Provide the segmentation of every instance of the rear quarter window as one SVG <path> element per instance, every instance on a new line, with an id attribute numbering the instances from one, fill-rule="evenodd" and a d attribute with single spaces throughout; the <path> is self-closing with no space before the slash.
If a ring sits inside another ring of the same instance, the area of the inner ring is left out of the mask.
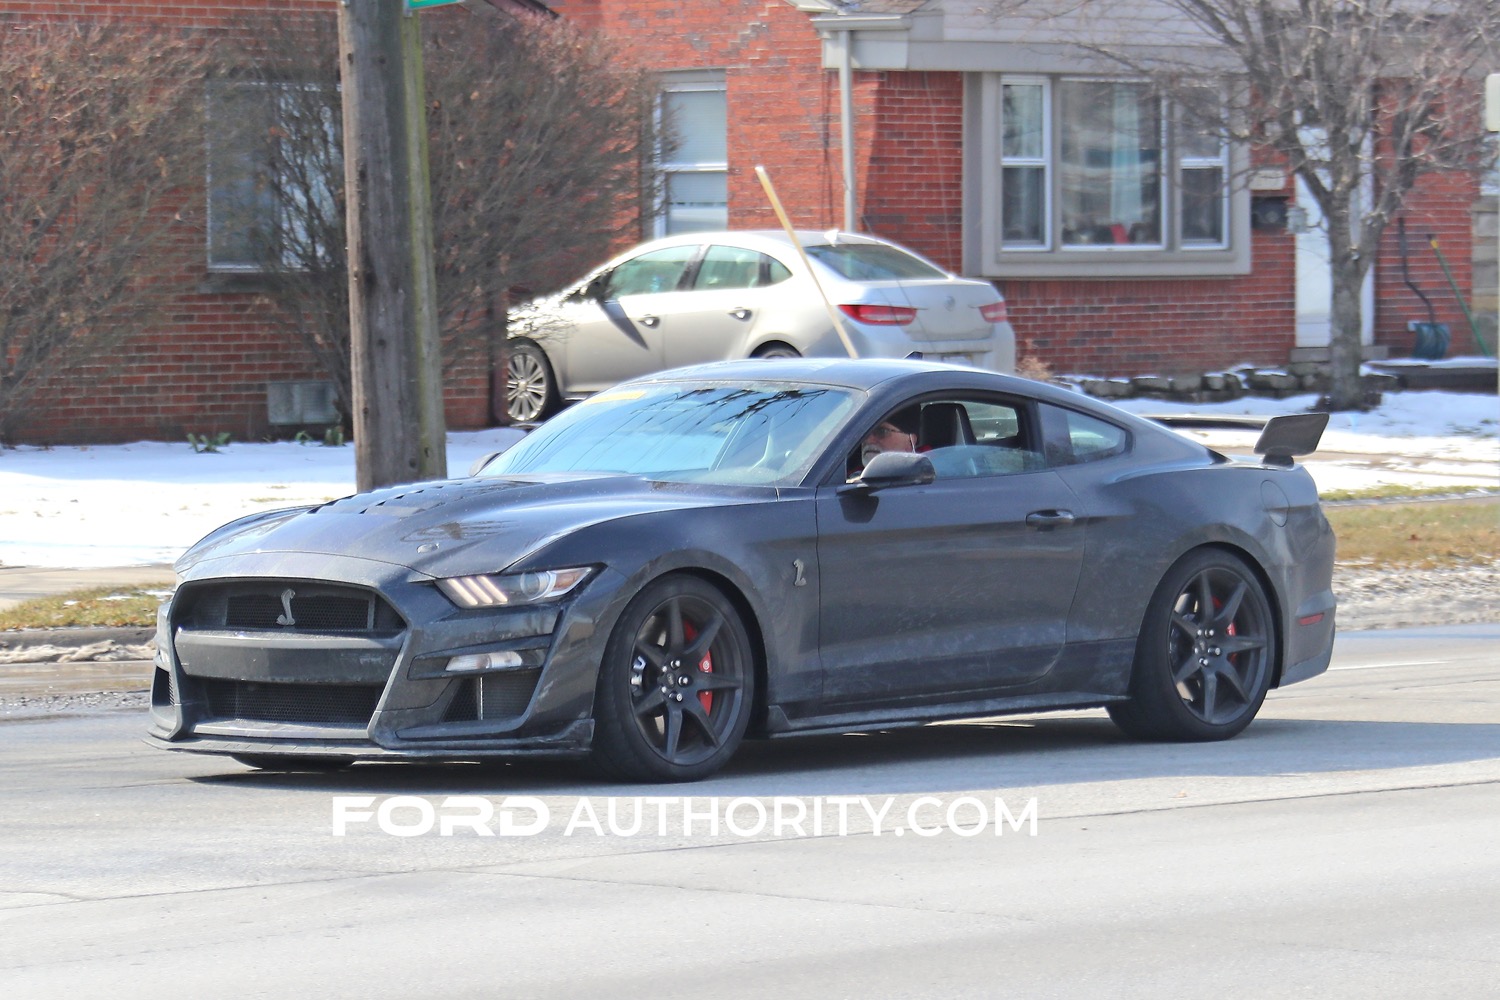
<path id="1" fill-rule="evenodd" d="M 1102 460 L 1126 453 L 1129 449 L 1130 437 L 1126 430 L 1105 420 L 1075 411 L 1045 405 L 1042 407 L 1048 459 L 1051 465 L 1071 465 Z"/>

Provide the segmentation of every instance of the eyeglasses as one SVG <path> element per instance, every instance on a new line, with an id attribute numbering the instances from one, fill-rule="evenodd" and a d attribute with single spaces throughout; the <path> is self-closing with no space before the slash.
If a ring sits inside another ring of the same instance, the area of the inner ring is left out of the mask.
<path id="1" fill-rule="evenodd" d="M 904 435 L 908 433 L 895 426 L 887 423 L 882 423 L 875 428 L 873 433 L 879 436 L 886 437 L 899 434 Z"/>

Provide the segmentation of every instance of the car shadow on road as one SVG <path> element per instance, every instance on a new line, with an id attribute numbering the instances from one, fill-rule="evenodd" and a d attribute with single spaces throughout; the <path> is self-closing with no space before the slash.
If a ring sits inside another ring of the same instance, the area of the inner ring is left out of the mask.
<path id="1" fill-rule="evenodd" d="M 533 760 L 498 763 L 410 764 L 363 764 L 338 772 L 298 773 L 228 770 L 190 780 L 253 787 L 310 789 L 378 794 L 687 795 L 751 796 L 907 794 L 1030 787 L 1171 777 L 1284 777 L 1453 765 L 1500 759 L 1500 724 L 1261 719 L 1232 741 L 1193 744 L 1137 742 L 1123 737 L 1104 716 L 1081 716 L 994 720 L 865 733 L 748 742 L 720 774 L 693 784 L 620 784 L 601 779 L 582 762 Z"/>

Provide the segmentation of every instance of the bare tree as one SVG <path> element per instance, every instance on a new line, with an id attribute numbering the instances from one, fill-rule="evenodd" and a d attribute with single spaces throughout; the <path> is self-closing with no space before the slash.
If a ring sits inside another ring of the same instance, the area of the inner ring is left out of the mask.
<path id="1" fill-rule="evenodd" d="M 426 15 L 423 31 L 439 310 L 446 370 L 481 359 L 495 368 L 503 364 L 506 311 L 513 289 L 539 294 L 554 290 L 626 234 L 636 234 L 653 189 L 643 171 L 651 150 L 654 83 L 645 72 L 619 64 L 618 48 L 561 20 L 503 15 L 486 6 Z M 226 80 L 259 93 L 264 112 L 239 116 L 241 145 L 261 152 L 249 158 L 276 221 L 261 226 L 263 267 L 272 277 L 261 294 L 274 315 L 306 343 L 333 380 L 346 409 L 350 392 L 343 183 L 333 19 L 320 17 L 259 25 L 226 72 Z"/>
<path id="2" fill-rule="evenodd" d="M 1492 157 L 1479 116 L 1480 77 L 1500 49 L 1500 4 L 1485 0 L 1058 0 L 1037 6 L 997 0 L 991 11 L 995 18 L 1073 25 L 1069 40 L 1104 60 L 1155 81 L 1201 129 L 1214 129 L 1258 152 L 1257 162 L 1280 162 L 1302 180 L 1321 212 L 1329 244 L 1332 287 L 1331 384 L 1326 406 L 1341 410 L 1363 406 L 1360 290 L 1388 225 L 1398 216 L 1422 178 L 1433 174 L 1482 171 Z M 1211 72 L 1235 82 L 1224 91 L 1208 85 Z"/>
<path id="3" fill-rule="evenodd" d="M 185 230 L 178 211 L 201 162 L 201 103 L 206 55 L 201 40 L 100 22 L 16 23 L 0 19 L 0 330 L 0 440 L 14 425 L 36 392 L 57 376 L 82 363 L 98 363 L 114 345 L 145 328 L 157 308 L 175 291 L 169 280 L 143 274 L 141 260 L 171 260 Z"/>

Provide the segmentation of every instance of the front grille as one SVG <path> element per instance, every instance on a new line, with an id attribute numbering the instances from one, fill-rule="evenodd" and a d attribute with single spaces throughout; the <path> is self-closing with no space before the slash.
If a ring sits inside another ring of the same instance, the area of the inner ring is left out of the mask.
<path id="1" fill-rule="evenodd" d="M 225 627 L 237 629 L 265 629 L 293 627 L 303 631 L 343 631 L 368 630 L 372 627 L 373 598 L 368 596 L 353 597 L 332 595 L 294 596 L 283 602 L 279 596 L 264 594 L 243 594 L 227 597 Z"/>
<path id="2" fill-rule="evenodd" d="M 373 715 L 383 690 L 383 685 L 358 685 L 254 682 L 206 679 L 200 681 L 208 704 L 208 713 L 211 717 L 272 722 L 312 724 L 367 724 Z"/>
<path id="3" fill-rule="evenodd" d="M 444 720 L 449 722 L 512 718 L 522 715 L 530 704 L 540 676 L 540 668 L 493 673 L 465 680 L 444 715 Z"/>
<path id="4" fill-rule="evenodd" d="M 175 601 L 174 625 L 191 630 L 276 631 L 286 633 L 373 632 L 396 633 L 405 625 L 395 610 L 375 593 L 357 588 L 300 581 L 271 579 L 183 586 Z"/>

